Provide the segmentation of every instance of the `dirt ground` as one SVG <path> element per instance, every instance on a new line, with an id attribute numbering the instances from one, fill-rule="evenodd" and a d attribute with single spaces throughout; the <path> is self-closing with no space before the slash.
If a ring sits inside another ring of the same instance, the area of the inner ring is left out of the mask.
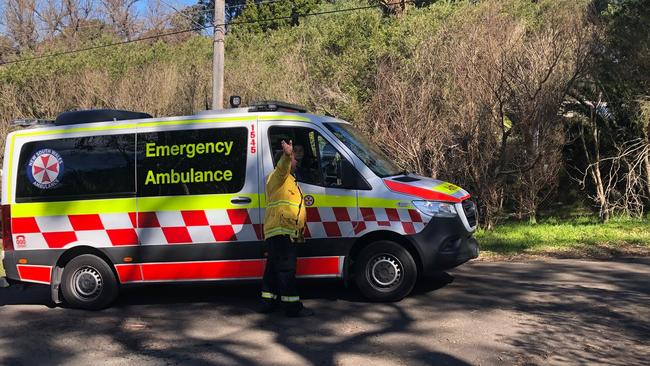
<path id="1" fill-rule="evenodd" d="M 399 303 L 381 304 L 364 302 L 354 289 L 346 289 L 338 282 L 308 282 L 301 286 L 306 305 L 316 310 L 316 317 L 304 319 L 286 319 L 281 314 L 263 315 L 254 312 L 258 293 L 256 284 L 229 284 L 162 285 L 126 288 L 115 306 L 104 311 L 94 312 L 48 307 L 48 288 L 43 286 L 13 286 L 0 291 L 0 365 L 60 364 L 157 365 L 220 364 L 267 365 L 444 365 L 565 364 L 650 365 L 650 258 L 603 260 L 546 259 L 526 262 L 476 261 L 420 282 L 411 296 Z"/>

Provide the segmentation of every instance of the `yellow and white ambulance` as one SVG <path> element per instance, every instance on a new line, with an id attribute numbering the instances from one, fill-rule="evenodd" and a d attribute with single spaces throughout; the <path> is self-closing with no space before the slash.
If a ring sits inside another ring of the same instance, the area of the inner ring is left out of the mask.
<path id="1" fill-rule="evenodd" d="M 261 279 L 265 263 L 262 226 L 265 206 L 264 181 L 274 167 L 274 158 L 281 150 L 281 140 L 292 140 L 298 164 L 296 175 L 302 189 L 307 219 L 304 244 L 300 244 L 296 275 L 301 278 L 328 277 L 353 281 L 367 298 L 378 301 L 396 301 L 409 294 L 419 275 L 460 265 L 478 255 L 477 243 L 471 236 L 476 227 L 476 208 L 467 192 L 452 184 L 401 171 L 378 148 L 363 137 L 350 123 L 328 116 L 307 113 L 302 107 L 276 102 L 258 102 L 251 107 L 202 112 L 193 116 L 158 118 L 135 112 L 100 110 L 68 112 L 51 121 L 10 133 L 6 140 L 2 180 L 3 263 L 8 279 L 51 285 L 53 301 L 77 308 L 96 309 L 111 305 L 122 285 L 143 283 Z"/>

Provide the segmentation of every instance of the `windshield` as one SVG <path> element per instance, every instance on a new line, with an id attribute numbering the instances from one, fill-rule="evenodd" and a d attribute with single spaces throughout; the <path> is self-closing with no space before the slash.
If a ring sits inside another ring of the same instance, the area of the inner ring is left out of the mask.
<path id="1" fill-rule="evenodd" d="M 383 178 L 400 174 L 401 170 L 375 145 L 368 140 L 355 128 L 352 125 L 343 123 L 323 123 L 332 133 L 361 159 L 367 167 L 373 171 L 378 176 Z"/>

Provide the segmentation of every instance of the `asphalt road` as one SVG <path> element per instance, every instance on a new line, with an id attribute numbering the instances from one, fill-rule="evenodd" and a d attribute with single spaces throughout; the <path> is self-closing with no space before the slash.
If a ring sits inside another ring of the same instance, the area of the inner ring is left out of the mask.
<path id="1" fill-rule="evenodd" d="M 473 262 L 421 282 L 410 297 L 398 303 L 376 304 L 362 301 L 354 290 L 345 290 L 339 283 L 306 283 L 301 288 L 307 304 L 317 312 L 315 317 L 304 319 L 288 319 L 277 314 L 269 316 L 254 313 L 258 291 L 256 285 L 161 285 L 126 289 L 113 309 L 94 312 L 48 307 L 48 288 L 41 286 L 0 288 L 0 365 L 63 364 L 154 365 L 167 364 L 372 365 L 403 364 L 442 365 L 565 364 L 650 365 L 650 258 L 609 261 L 552 260 L 523 263 L 509 262 Z"/>

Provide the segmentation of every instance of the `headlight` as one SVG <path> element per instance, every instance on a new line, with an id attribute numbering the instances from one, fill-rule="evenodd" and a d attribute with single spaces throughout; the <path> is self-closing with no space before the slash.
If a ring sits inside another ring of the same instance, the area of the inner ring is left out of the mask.
<path id="1" fill-rule="evenodd" d="M 444 217 L 448 218 L 457 216 L 457 212 L 454 204 L 450 203 L 434 201 L 414 200 L 416 201 L 412 201 L 413 205 L 422 213 L 429 216 L 438 217 Z"/>

